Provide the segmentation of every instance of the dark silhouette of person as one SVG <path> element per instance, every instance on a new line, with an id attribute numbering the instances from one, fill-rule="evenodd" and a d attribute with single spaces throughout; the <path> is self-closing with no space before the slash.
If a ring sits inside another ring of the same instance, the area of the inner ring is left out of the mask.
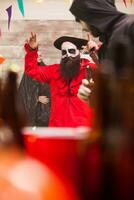
<path id="1" fill-rule="evenodd" d="M 48 126 L 50 111 L 51 100 L 50 99 L 50 91 L 49 86 L 46 82 L 45 84 L 37 82 L 37 81 L 31 78 L 24 73 L 18 89 L 18 93 L 21 101 L 23 105 L 29 120 L 29 125 L 32 126 L 37 126 L 46 127 Z M 38 62 L 39 66 L 45 67 L 45 63 L 44 63 L 41 55 L 38 51 Z"/>

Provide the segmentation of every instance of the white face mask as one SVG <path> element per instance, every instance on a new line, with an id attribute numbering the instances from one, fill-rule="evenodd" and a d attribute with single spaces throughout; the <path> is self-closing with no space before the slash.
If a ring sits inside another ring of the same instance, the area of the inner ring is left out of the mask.
<path id="1" fill-rule="evenodd" d="M 76 46 L 72 43 L 70 42 L 64 42 L 61 47 L 62 58 L 69 57 L 75 57 L 79 55 L 80 53 Z"/>

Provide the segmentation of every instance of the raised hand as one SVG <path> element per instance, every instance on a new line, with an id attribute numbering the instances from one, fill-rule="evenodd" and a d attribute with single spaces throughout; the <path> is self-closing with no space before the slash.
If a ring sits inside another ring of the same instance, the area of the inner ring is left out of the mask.
<path id="1" fill-rule="evenodd" d="M 87 33 L 87 40 L 88 38 L 87 48 L 89 52 L 92 51 L 97 51 L 99 48 L 96 42 L 94 40 L 93 42 L 92 35 L 89 33 Z"/>
<path id="2" fill-rule="evenodd" d="M 83 52 L 83 53 L 86 52 L 90 53 L 92 51 L 97 51 L 99 48 L 96 42 L 93 41 L 92 36 L 90 33 L 87 33 L 87 39 L 88 41 L 86 46 L 82 46 Z"/>
<path id="3" fill-rule="evenodd" d="M 88 38 L 87 48 L 89 53 L 91 57 L 94 62 L 94 64 L 95 62 L 97 67 L 99 64 L 98 56 L 97 52 L 99 48 L 98 44 L 92 40 L 92 34 L 91 36 L 88 32 L 87 36 Z"/>
<path id="4" fill-rule="evenodd" d="M 31 33 L 30 37 L 26 40 L 26 41 L 32 49 L 36 49 L 38 46 L 37 37 L 36 39 L 36 34 L 32 32 Z"/>

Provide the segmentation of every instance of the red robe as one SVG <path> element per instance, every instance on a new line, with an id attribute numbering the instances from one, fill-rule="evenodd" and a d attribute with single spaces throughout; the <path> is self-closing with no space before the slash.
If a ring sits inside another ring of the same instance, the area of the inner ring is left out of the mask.
<path id="1" fill-rule="evenodd" d="M 54 127 L 69 127 L 88 126 L 92 127 L 93 121 L 93 111 L 86 102 L 81 101 L 77 96 L 77 93 L 80 85 L 82 81 L 82 79 L 84 79 L 86 75 L 86 66 L 89 65 L 93 68 L 96 66 L 92 63 L 88 63 L 90 62 L 84 58 L 81 62 L 80 69 L 80 73 L 72 80 L 69 87 L 67 82 L 62 76 L 60 73 L 60 64 L 55 64 L 47 66 L 44 68 L 40 67 L 37 63 L 37 50 L 30 50 L 28 45 L 26 43 L 25 47 L 27 54 L 26 52 L 25 61 L 25 73 L 29 76 L 38 81 L 44 83 L 44 82 L 48 83 L 50 87 L 51 97 L 51 109 L 49 122 L 49 126 Z"/>

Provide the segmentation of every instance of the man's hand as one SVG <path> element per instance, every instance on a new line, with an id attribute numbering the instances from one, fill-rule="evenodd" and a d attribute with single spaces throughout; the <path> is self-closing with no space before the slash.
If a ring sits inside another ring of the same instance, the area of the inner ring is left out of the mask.
<path id="1" fill-rule="evenodd" d="M 97 64 L 95 65 L 99 65 L 98 57 L 97 52 L 99 48 L 98 44 L 94 41 L 93 42 L 92 36 L 89 32 L 87 35 L 88 41 L 86 46 L 82 46 L 83 50 L 83 54 L 84 52 L 88 52 L 90 56 L 94 62 L 95 63 Z"/>
<path id="2" fill-rule="evenodd" d="M 90 84 L 88 80 L 87 79 L 83 79 L 82 82 L 82 84 L 81 84 L 79 89 L 78 92 L 77 96 L 82 100 L 87 101 L 89 100 L 89 97 L 91 93 L 91 89 L 89 89 Z"/>
<path id="3" fill-rule="evenodd" d="M 97 43 L 94 41 L 93 42 L 92 36 L 92 34 L 91 36 L 88 32 L 87 35 L 88 41 L 87 45 L 87 48 L 89 52 L 92 51 L 98 51 L 99 48 Z"/>
<path id="4" fill-rule="evenodd" d="M 37 37 L 36 39 L 36 34 L 32 32 L 31 33 L 30 37 L 26 40 L 26 41 L 29 45 L 31 49 L 36 49 L 38 46 Z"/>
<path id="5" fill-rule="evenodd" d="M 39 96 L 38 101 L 41 103 L 45 104 L 49 103 L 49 98 L 46 96 Z"/>
<path id="6" fill-rule="evenodd" d="M 94 40 L 93 42 L 92 35 L 89 33 L 87 33 L 87 39 L 88 41 L 86 46 L 82 46 L 84 52 L 89 52 L 89 55 L 91 51 L 98 51 L 99 48 L 96 42 Z"/>

